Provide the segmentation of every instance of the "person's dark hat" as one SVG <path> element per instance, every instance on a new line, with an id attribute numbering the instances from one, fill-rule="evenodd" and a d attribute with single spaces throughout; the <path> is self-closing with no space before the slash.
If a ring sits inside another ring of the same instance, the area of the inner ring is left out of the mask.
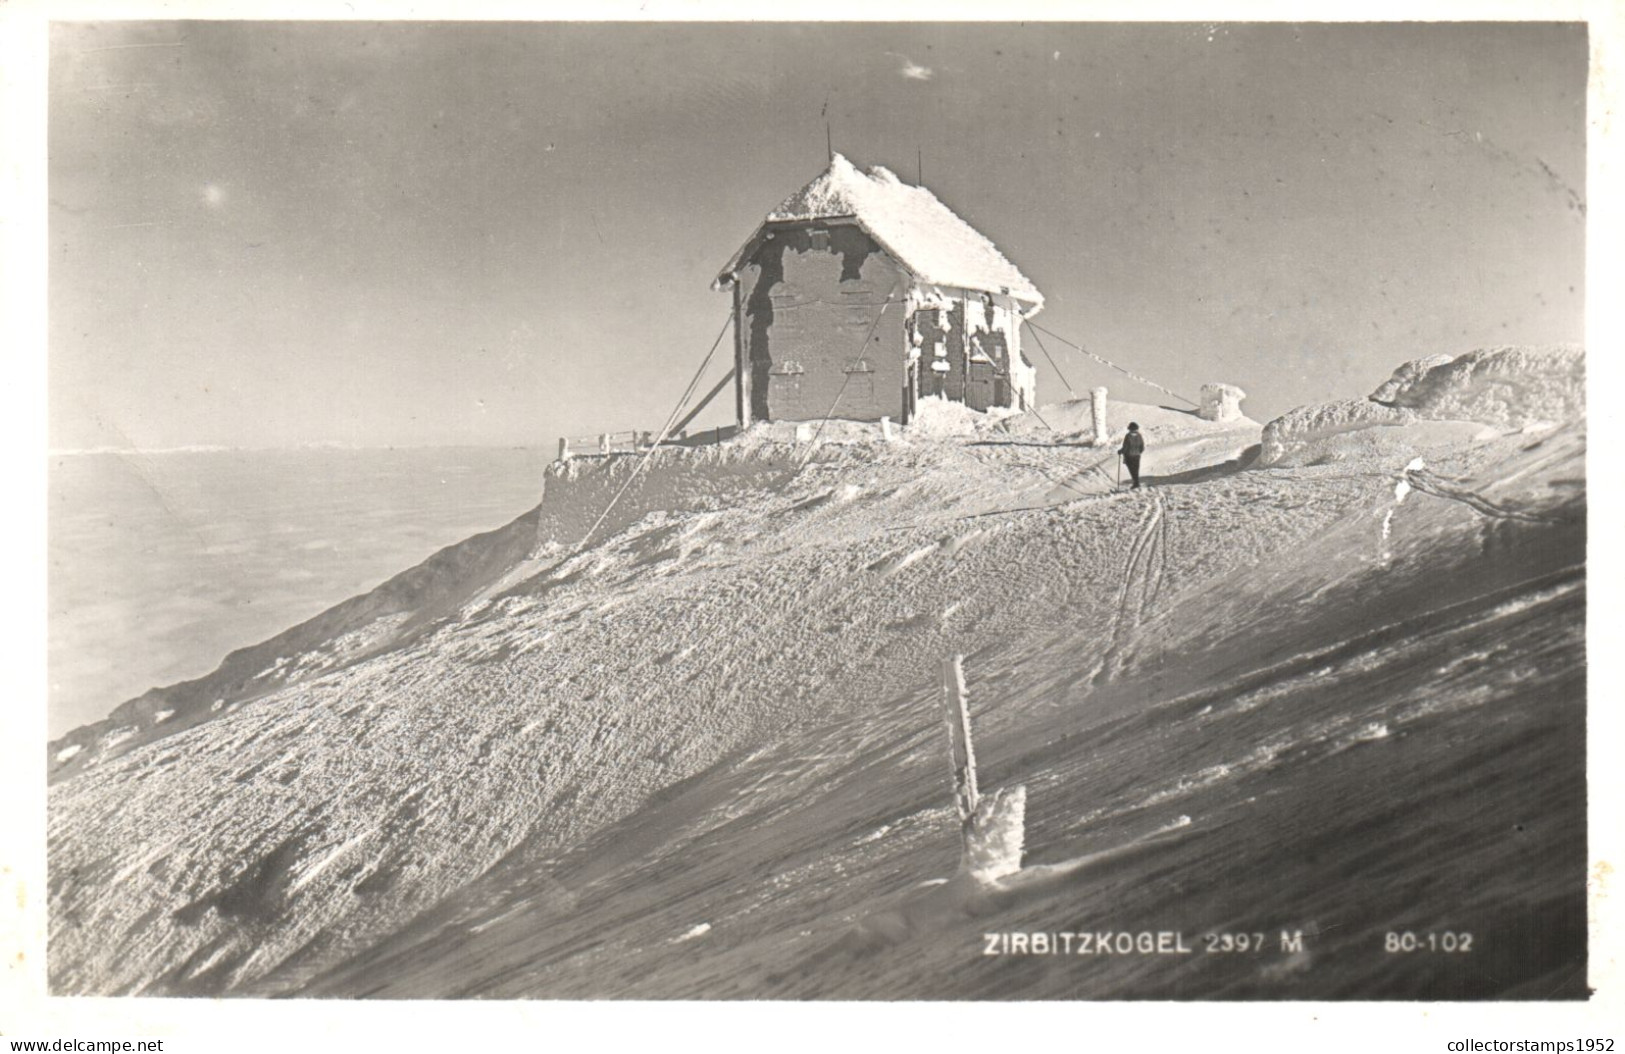
<path id="1" fill-rule="evenodd" d="M 1139 425 L 1131 421 L 1128 426 L 1128 431 L 1139 431 Z"/>

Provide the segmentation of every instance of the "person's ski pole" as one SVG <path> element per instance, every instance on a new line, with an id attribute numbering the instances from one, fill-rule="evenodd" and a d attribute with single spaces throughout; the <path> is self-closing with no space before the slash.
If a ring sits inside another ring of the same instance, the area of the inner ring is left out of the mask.
<path id="1" fill-rule="evenodd" d="M 1121 485 L 1121 478 L 1123 463 L 1123 456 L 1119 451 L 1117 466 L 1117 474 L 1116 485 L 1119 489 Z"/>

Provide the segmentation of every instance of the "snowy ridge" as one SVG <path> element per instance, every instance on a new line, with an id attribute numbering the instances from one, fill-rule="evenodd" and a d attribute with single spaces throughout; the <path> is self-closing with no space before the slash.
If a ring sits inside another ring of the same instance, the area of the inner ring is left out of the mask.
<path id="1" fill-rule="evenodd" d="M 1475 350 L 1456 357 L 1436 355 L 1404 363 L 1366 399 L 1348 399 L 1297 408 L 1269 422 L 1263 429 L 1259 464 L 1312 464 L 1366 456 L 1385 450 L 1421 453 L 1498 435 L 1502 430 L 1547 426 L 1585 420 L 1584 350 L 1575 346 L 1550 347 L 1507 346 Z"/>
<path id="2" fill-rule="evenodd" d="M 1570 422 L 1585 417 L 1585 352 L 1577 346 L 1540 347 L 1508 346 L 1476 350 L 1443 362 L 1423 359 L 1433 365 L 1404 376 L 1405 367 L 1370 398 L 1415 411 L 1421 416 L 1433 419 L 1466 419 L 1519 429 L 1533 424 Z"/>

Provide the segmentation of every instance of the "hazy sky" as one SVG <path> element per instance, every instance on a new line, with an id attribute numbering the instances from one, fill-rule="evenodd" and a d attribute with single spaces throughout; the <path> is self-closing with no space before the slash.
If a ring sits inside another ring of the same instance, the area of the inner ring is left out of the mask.
<path id="1" fill-rule="evenodd" d="M 913 179 L 919 151 L 926 185 L 1002 249 L 1048 297 L 1040 323 L 1189 396 L 1209 380 L 1241 384 L 1261 421 L 1301 403 L 1369 393 L 1401 360 L 1497 343 L 1583 341 L 1585 28 L 1570 24 L 627 24 L 269 23 L 186 21 L 56 25 L 50 74 L 50 442 L 53 447 L 297 444 L 551 443 L 558 434 L 658 426 L 725 320 L 731 300 L 708 284 L 767 211 L 825 167 L 825 108 L 838 151 Z M 1159 396 L 1048 342 L 1075 388 L 1104 383 L 1123 399 L 1161 401 Z M 1028 342 L 1045 402 L 1067 394 L 1042 354 Z M 731 420 L 731 398 L 703 420 Z"/>

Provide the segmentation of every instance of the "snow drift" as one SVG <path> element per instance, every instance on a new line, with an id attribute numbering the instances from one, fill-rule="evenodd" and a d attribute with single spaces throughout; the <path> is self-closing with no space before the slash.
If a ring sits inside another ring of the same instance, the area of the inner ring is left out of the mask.
<path id="1" fill-rule="evenodd" d="M 1434 367 L 1450 363 L 1454 357 L 1444 354 L 1436 354 L 1407 362 L 1400 365 L 1388 380 L 1369 396 L 1369 401 L 1386 404 L 1391 403 L 1397 393 L 1413 384 L 1416 380 Z"/>
<path id="2" fill-rule="evenodd" d="M 1550 348 L 1510 346 L 1477 350 L 1402 377 L 1399 372 L 1371 398 L 1414 411 L 1421 417 L 1437 420 L 1473 420 L 1510 428 L 1571 422 L 1585 417 L 1585 377 L 1583 349 L 1569 346 Z"/>
<path id="3" fill-rule="evenodd" d="M 1503 430 L 1584 420 L 1584 350 L 1564 345 L 1554 348 L 1504 347 L 1481 349 L 1453 358 L 1440 355 L 1407 362 L 1366 399 L 1351 399 L 1297 408 L 1265 425 L 1262 435 L 1259 465 L 1314 464 L 1389 451 L 1416 454 L 1492 436 Z"/>

